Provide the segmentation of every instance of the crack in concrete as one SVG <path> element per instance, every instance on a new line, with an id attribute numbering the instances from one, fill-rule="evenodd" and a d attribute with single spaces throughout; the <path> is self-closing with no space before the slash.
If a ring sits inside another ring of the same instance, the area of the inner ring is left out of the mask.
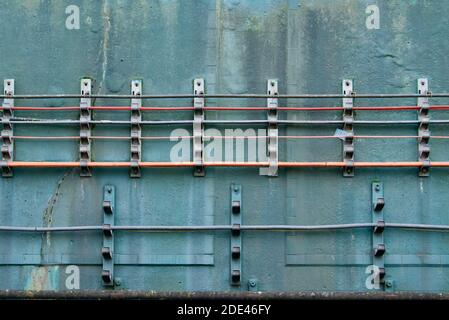
<path id="1" fill-rule="evenodd" d="M 53 216 L 53 211 L 56 204 L 59 198 L 61 188 L 64 181 L 72 172 L 74 168 L 71 168 L 60 178 L 58 182 L 54 192 L 48 201 L 47 206 L 43 212 L 42 218 L 44 227 L 49 227 L 52 225 L 54 214 Z M 42 234 L 41 247 L 40 254 L 42 259 L 45 252 L 45 248 L 49 248 L 51 245 L 51 233 L 47 232 Z"/>
<path id="2" fill-rule="evenodd" d="M 109 11 L 109 7 L 108 0 L 104 0 L 103 2 L 103 6 L 102 13 L 104 21 L 104 26 L 102 44 L 102 71 L 101 82 L 99 83 L 98 90 L 98 94 L 102 90 L 105 84 L 106 75 L 107 71 L 108 63 L 108 53 L 109 41 L 111 25 Z"/>

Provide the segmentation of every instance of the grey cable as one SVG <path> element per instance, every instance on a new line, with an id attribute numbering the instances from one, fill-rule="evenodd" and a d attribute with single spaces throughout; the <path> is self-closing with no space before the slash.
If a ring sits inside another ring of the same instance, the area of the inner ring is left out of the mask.
<path id="1" fill-rule="evenodd" d="M 215 225 L 193 226 L 112 226 L 108 227 L 100 226 L 82 226 L 60 227 L 26 227 L 4 226 L 0 226 L 0 231 L 11 232 L 60 232 L 83 231 L 100 231 L 104 230 L 127 231 L 167 232 L 180 231 L 187 231 L 191 232 L 198 231 L 228 231 L 232 230 L 251 231 L 285 231 L 289 232 L 304 231 L 315 231 L 336 230 L 362 228 L 372 228 L 377 225 L 374 223 L 353 223 L 351 224 L 308 225 L 243 225 L 236 227 L 229 225 Z M 415 224 L 393 223 L 385 223 L 386 228 L 410 229 L 434 231 L 449 231 L 449 225 Z"/>
<path id="2" fill-rule="evenodd" d="M 13 118 L 9 122 L 12 124 L 33 124 L 40 125 L 44 124 L 46 125 L 53 124 L 57 125 L 62 124 L 80 125 L 80 120 L 51 120 L 45 119 L 41 120 L 24 118 Z M 276 121 L 269 121 L 273 123 L 289 125 L 340 125 L 345 122 L 341 120 L 280 120 Z M 406 125 L 411 124 L 415 125 L 421 123 L 417 120 L 359 120 L 352 123 L 355 125 L 386 125 L 395 124 L 399 125 L 406 124 Z M 269 120 L 204 120 L 203 123 L 206 124 L 222 125 L 231 124 L 268 124 Z M 193 124 L 194 120 L 156 120 L 154 121 L 144 121 L 138 122 L 142 125 L 189 125 Z M 99 120 L 91 120 L 89 124 L 112 125 L 130 125 L 131 121 Z M 449 119 L 447 120 L 430 120 L 429 124 L 449 124 Z"/>

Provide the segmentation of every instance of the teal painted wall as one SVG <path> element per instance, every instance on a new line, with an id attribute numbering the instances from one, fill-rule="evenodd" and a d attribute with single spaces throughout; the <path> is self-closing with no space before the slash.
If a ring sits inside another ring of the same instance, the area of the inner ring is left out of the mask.
<path id="1" fill-rule="evenodd" d="M 142 79 L 146 94 L 191 93 L 193 78 L 204 77 L 208 93 L 265 93 L 267 78 L 278 78 L 280 93 L 340 93 L 342 79 L 353 79 L 355 91 L 361 93 L 416 93 L 416 79 L 427 76 L 432 92 L 446 92 L 449 87 L 448 67 L 449 1 L 313 0 L 161 0 L 157 1 L 1 0 L 0 21 L 0 78 L 15 78 L 16 94 L 49 93 L 78 93 L 80 79 L 86 76 L 94 79 L 94 93 L 128 94 L 131 79 Z M 343 178 L 340 169 L 280 169 L 278 178 L 261 177 L 255 168 L 207 168 L 206 178 L 193 178 L 191 169 L 143 169 L 141 179 L 130 179 L 126 169 L 95 169 L 92 178 L 80 178 L 78 170 L 50 169 L 15 169 L 13 179 L 0 179 L 0 226 L 48 226 L 101 225 L 103 217 L 101 208 L 104 184 L 116 186 L 117 225 L 200 225 L 229 223 L 230 184 L 243 185 L 243 224 L 327 224 L 371 221 L 371 182 L 378 179 L 385 184 L 385 221 L 408 223 L 448 224 L 449 175 L 446 169 L 433 169 L 430 178 L 418 178 L 416 169 L 358 169 L 354 178 Z M 189 234 L 116 233 L 116 276 L 122 281 L 116 289 L 169 291 L 198 290 L 246 291 L 248 279 L 257 279 L 261 291 L 365 291 L 366 267 L 371 264 L 371 230 L 306 233 L 243 233 L 242 286 L 238 288 L 229 285 L 229 234 L 225 232 Z M 68 264 L 80 267 L 80 289 L 101 289 L 101 258 L 102 234 L 94 232 L 46 234 L 0 233 L 0 290 L 67 290 Z M 397 291 L 449 291 L 449 234 L 415 231 L 386 230 L 385 234 L 387 273 Z M 357 161 L 414 161 L 418 158 L 416 141 L 408 139 L 387 140 L 355 140 Z M 280 161 L 341 161 L 341 142 L 333 140 L 281 140 Z M 78 143 L 74 141 L 50 141 L 21 140 L 16 142 L 15 159 L 22 161 L 74 161 L 78 159 Z M 93 141 L 92 158 L 96 161 L 128 161 L 129 141 Z M 79 135 L 76 126 L 15 125 L 15 135 Z M 144 161 L 168 161 L 172 141 L 144 141 L 142 148 Z M 356 134 L 417 135 L 417 126 L 355 126 Z M 282 135 L 333 135 L 335 126 L 306 127 L 293 126 L 279 130 Z M 341 119 L 341 112 L 281 112 L 280 119 Z M 206 119 L 266 119 L 265 112 L 208 112 Z M 416 112 L 377 113 L 357 111 L 356 119 L 416 119 Z M 78 113 L 15 111 L 16 116 L 77 119 Z M 16 101 L 16 105 L 49 106 L 78 105 L 77 99 Z M 192 119 L 192 112 L 144 113 L 144 120 Z M 80 30 L 67 30 L 65 8 L 76 4 L 80 10 Z M 446 140 L 431 140 L 431 160 L 449 160 Z M 366 28 L 366 6 L 376 4 L 380 11 L 380 28 L 375 30 Z M 93 135 L 129 135 L 129 126 L 98 126 L 93 127 Z M 356 105 L 415 105 L 416 99 L 355 101 Z M 265 101 L 209 99 L 207 105 L 234 105 L 263 106 Z M 325 100 L 290 100 L 288 105 L 341 106 L 340 99 Z M 129 112 L 93 112 L 94 119 L 129 120 Z M 145 101 L 143 105 L 174 106 L 192 105 L 190 99 Z M 145 126 L 142 135 L 169 135 L 173 128 Z M 125 105 L 130 100 L 97 100 L 96 105 Z M 445 135 L 449 127 L 443 125 L 431 128 L 432 134 Z M 432 119 L 447 119 L 446 111 L 431 111 Z M 441 99 L 431 103 L 448 103 Z"/>

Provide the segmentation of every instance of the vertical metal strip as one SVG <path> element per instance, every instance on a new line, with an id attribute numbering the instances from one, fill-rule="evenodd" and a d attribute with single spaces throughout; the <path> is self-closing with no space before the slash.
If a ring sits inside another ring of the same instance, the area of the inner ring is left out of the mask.
<path id="1" fill-rule="evenodd" d="M 232 227 L 231 238 L 231 270 L 230 279 L 231 285 L 236 286 L 240 286 L 241 282 L 241 260 L 242 244 L 240 227 L 242 222 L 242 188 L 240 185 L 232 184 L 231 187 L 231 223 Z"/>
<path id="2" fill-rule="evenodd" d="M 268 110 L 267 114 L 268 126 L 268 154 L 269 166 L 267 171 L 267 175 L 275 177 L 278 176 L 278 122 L 277 124 L 278 116 L 278 98 L 267 98 L 267 106 Z M 269 79 L 267 83 L 267 94 L 275 97 L 279 94 L 278 89 L 278 81 L 274 79 Z"/>
<path id="3" fill-rule="evenodd" d="M 384 214 L 383 209 L 385 204 L 383 184 L 380 182 L 372 182 L 372 221 L 375 226 L 373 229 L 372 242 L 372 249 L 374 272 L 376 276 L 373 281 L 377 281 L 378 286 L 379 285 L 378 289 L 384 289 L 385 265 L 385 254 L 386 248 L 385 248 L 383 232 L 384 232 L 385 226 Z"/>
<path id="4" fill-rule="evenodd" d="M 419 169 L 418 175 L 421 177 L 428 177 L 430 173 L 430 147 L 429 142 L 430 138 L 429 121 L 430 123 L 429 110 L 429 99 L 427 96 L 429 92 L 428 87 L 428 79 L 422 78 L 418 80 L 418 93 L 424 97 L 419 97 L 417 102 L 419 107 L 418 114 L 419 125 L 418 130 L 418 160 L 424 163 Z"/>
<path id="5" fill-rule="evenodd" d="M 141 124 L 142 117 L 141 113 L 142 99 L 131 99 L 131 150 L 131 154 L 130 159 L 131 163 L 130 176 L 132 178 L 137 178 L 141 177 L 141 172 L 139 164 L 141 160 Z M 132 80 L 131 83 L 131 94 L 134 96 L 140 96 L 142 93 L 142 81 L 138 80 Z"/>
<path id="6" fill-rule="evenodd" d="M 193 133 L 193 161 L 195 164 L 194 172 L 194 176 L 201 177 L 205 176 L 204 159 L 204 120 L 205 118 L 204 113 L 205 99 L 201 97 L 195 97 L 193 103 L 194 101 L 194 110 Z M 193 85 L 193 91 L 194 95 L 205 95 L 205 86 L 204 79 L 199 78 L 194 80 Z"/>
<path id="7" fill-rule="evenodd" d="M 114 226 L 115 204 L 115 187 L 111 185 L 105 185 L 104 189 L 103 202 L 104 219 L 103 230 L 103 239 L 102 256 L 103 266 L 101 275 L 103 282 L 104 286 L 114 286 L 114 235 L 111 227 Z"/>
<path id="8" fill-rule="evenodd" d="M 91 79 L 85 78 L 81 80 L 81 95 L 85 97 L 80 99 L 80 150 L 79 148 L 80 155 L 80 176 L 84 177 L 88 177 L 92 176 L 90 168 L 89 169 L 88 164 L 91 160 L 91 129 L 90 125 L 91 117 L 91 98 L 90 98 L 92 86 Z"/>
<path id="9" fill-rule="evenodd" d="M 2 174 L 3 177 L 13 177 L 13 172 L 11 167 L 9 167 L 8 162 L 13 160 L 14 156 L 13 126 L 10 121 L 13 116 L 14 99 L 5 98 L 2 105 L 3 109 L 2 124 L 2 129 L 1 133 L 2 141 L 2 145 L 1 150 L 2 156 L 1 160 Z M 14 79 L 4 79 L 4 93 L 6 96 L 10 96 L 14 95 Z"/>
<path id="10" fill-rule="evenodd" d="M 348 97 L 343 98 L 343 122 L 344 120 L 343 129 L 345 132 L 345 136 L 343 142 L 343 160 L 345 163 L 343 170 L 343 176 L 348 177 L 354 177 L 354 136 L 353 123 L 354 119 L 353 104 L 353 100 L 355 100 L 351 97 L 353 94 L 353 81 L 345 78 L 342 82 L 342 89 L 343 95 Z"/>

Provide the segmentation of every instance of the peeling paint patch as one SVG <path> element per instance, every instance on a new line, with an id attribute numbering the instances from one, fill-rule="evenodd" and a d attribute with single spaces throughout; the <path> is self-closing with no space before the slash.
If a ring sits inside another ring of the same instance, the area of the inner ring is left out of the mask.
<path id="1" fill-rule="evenodd" d="M 27 279 L 26 285 L 25 286 L 25 290 L 30 291 L 55 290 L 59 290 L 59 266 L 40 266 L 38 267 L 31 267 L 30 273 Z"/>

